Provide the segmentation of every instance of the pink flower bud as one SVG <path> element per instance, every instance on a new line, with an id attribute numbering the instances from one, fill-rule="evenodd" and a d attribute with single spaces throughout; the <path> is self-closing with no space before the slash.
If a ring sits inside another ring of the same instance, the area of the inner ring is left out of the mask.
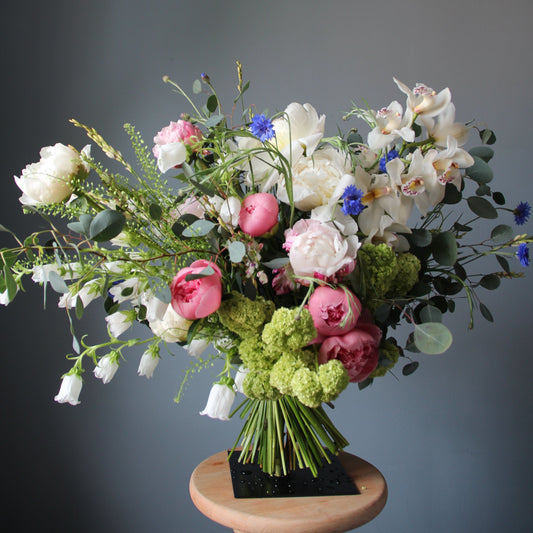
<path id="1" fill-rule="evenodd" d="M 259 237 L 272 230 L 276 225 L 278 220 L 279 206 L 277 200 L 272 194 L 266 193 L 255 193 L 246 197 L 243 201 L 239 217 L 239 224 L 243 232 L 254 237 Z"/>
<path id="2" fill-rule="evenodd" d="M 176 313 L 188 320 L 193 320 L 205 317 L 216 311 L 220 307 L 222 290 L 221 285 L 221 279 L 222 275 L 219 268 L 215 263 L 204 260 L 199 260 L 192 263 L 190 267 L 183 268 L 175 276 L 170 286 L 172 298 L 171 304 Z M 203 272 L 207 267 L 211 267 L 215 271 L 210 275 L 187 280 L 187 276 L 192 275 L 197 275 Z"/>
<path id="3" fill-rule="evenodd" d="M 349 289 L 333 288 L 326 286 L 321 286 L 314 291 L 310 298 L 308 308 L 312 316 L 315 327 L 318 333 L 326 336 L 341 335 L 349 331 L 354 328 L 360 315 L 361 309 L 361 304 L 359 300 Z"/>

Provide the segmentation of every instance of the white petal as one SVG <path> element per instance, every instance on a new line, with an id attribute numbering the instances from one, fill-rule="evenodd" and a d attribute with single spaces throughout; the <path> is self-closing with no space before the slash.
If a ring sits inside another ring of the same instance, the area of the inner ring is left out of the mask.
<path id="1" fill-rule="evenodd" d="M 159 146 L 158 168 L 163 173 L 181 164 L 186 160 L 187 154 L 186 148 L 184 142 L 176 142 Z"/>

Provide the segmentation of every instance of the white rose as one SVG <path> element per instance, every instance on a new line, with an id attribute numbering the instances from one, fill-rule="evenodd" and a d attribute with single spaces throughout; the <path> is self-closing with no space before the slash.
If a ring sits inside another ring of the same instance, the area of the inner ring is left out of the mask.
<path id="1" fill-rule="evenodd" d="M 330 223 L 326 223 L 315 220 L 308 220 L 302 219 L 297 222 L 292 229 L 288 230 L 285 235 L 286 239 L 285 248 L 289 250 L 289 260 L 296 277 L 313 277 L 317 274 L 326 278 L 333 276 L 340 271 L 348 272 L 353 270 L 357 244 L 355 240 L 345 239 L 339 231 Z"/>
<path id="2" fill-rule="evenodd" d="M 317 207 L 328 204 L 332 200 L 338 200 L 346 187 L 354 179 L 350 174 L 351 169 L 346 157 L 333 147 L 328 147 L 323 149 L 315 151 L 311 157 L 301 157 L 293 164 L 292 173 L 293 194 L 294 204 L 297 209 L 304 211 L 309 211 Z M 278 185 L 278 199 L 288 204 L 289 200 L 285 186 L 285 181 L 281 179 Z"/>
<path id="3" fill-rule="evenodd" d="M 58 142 L 53 146 L 43 147 L 40 152 L 41 158 L 39 162 L 30 164 L 23 169 L 20 177 L 14 176 L 16 184 L 23 193 L 19 200 L 24 205 L 35 205 L 41 203 L 47 204 L 61 202 L 69 198 L 72 192 L 71 180 L 81 172 L 88 173 L 89 169 L 86 163 L 82 161 L 78 153 L 73 149 Z M 81 151 L 83 155 L 88 157 L 90 153 L 90 144 Z"/>

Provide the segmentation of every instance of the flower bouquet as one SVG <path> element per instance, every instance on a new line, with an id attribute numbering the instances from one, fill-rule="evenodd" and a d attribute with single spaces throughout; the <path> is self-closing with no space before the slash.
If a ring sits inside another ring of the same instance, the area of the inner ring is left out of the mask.
<path id="1" fill-rule="evenodd" d="M 403 376 L 413 373 L 419 365 L 416 353 L 444 353 L 452 343 L 452 334 L 442 322 L 443 315 L 454 310 L 458 297 L 468 304 L 471 328 L 477 311 L 489 322 L 494 318 L 478 296 L 479 289 L 497 289 L 503 279 L 523 276 L 514 269 L 529 265 L 528 235 L 516 233 L 510 225 L 490 223 L 502 214 L 521 227 L 532 211 L 526 201 L 507 209 L 503 194 L 492 188 L 493 131 L 457 121 L 449 88 L 438 92 L 420 83 L 412 89 L 395 79 L 398 90 L 407 98 L 404 106 L 396 100 L 378 111 L 355 105 L 342 119 L 359 119 L 368 131 L 361 134 L 354 126 L 343 135 L 324 137 L 325 119 L 309 104 L 292 103 L 271 117 L 244 105 L 247 88 L 238 62 L 236 97 L 230 110 L 225 110 L 207 74 L 192 84 L 193 97 L 166 76 L 162 79 L 188 101 L 191 110 L 158 132 L 149 148 L 132 125 L 124 125 L 138 162 L 134 167 L 92 128 L 72 120 L 123 172 L 110 171 L 93 156 L 89 145 L 80 150 L 60 144 L 42 148 L 39 162 L 28 165 L 15 180 L 22 193 L 23 210 L 46 219 L 50 227 L 22 239 L 2 225 L 14 243 L 1 249 L 0 303 L 8 305 L 22 289 L 26 277 L 59 294 L 59 306 L 65 309 L 73 338 L 72 366 L 63 376 L 56 402 L 78 405 L 84 370 L 92 369 L 96 378 L 108 383 L 118 370 L 129 347 L 145 346 L 138 373 L 150 378 L 164 350 L 171 351 L 177 343 L 197 358 L 195 370 L 220 361 L 221 370 L 201 414 L 224 420 L 238 414 L 245 422 L 233 448 L 240 462 L 257 462 L 267 474 L 280 475 L 306 467 L 316 476 L 320 466 L 348 444 L 328 416 L 327 409 L 351 382 L 361 389 L 400 366 Z M 78 335 L 76 321 L 93 300 L 101 301 L 109 338 L 98 344 Z M 122 339 L 135 321 L 146 325 L 146 337 Z M 464 149 L 472 129 L 479 134 L 479 146 Z M 479 262 L 486 271 L 471 270 L 477 260 L 493 255 L 494 259 Z M 407 337 L 399 340 L 399 324 L 408 325 Z M 244 400 L 234 409 L 237 393 Z"/>

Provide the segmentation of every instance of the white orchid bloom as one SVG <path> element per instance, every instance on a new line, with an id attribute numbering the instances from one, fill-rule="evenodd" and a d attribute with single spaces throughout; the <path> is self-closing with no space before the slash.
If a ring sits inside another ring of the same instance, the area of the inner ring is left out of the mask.
<path id="1" fill-rule="evenodd" d="M 225 421 L 229 420 L 229 415 L 236 395 L 234 390 L 228 385 L 216 383 L 211 388 L 206 406 L 203 411 L 200 412 L 200 415 L 206 415 L 213 418 Z"/>
<path id="2" fill-rule="evenodd" d="M 432 162 L 432 157 L 425 157 L 419 148 L 412 155 L 407 173 L 401 173 L 405 167 L 401 161 L 390 166 L 397 159 L 390 161 L 386 168 L 391 176 L 392 183 L 401 183 L 401 192 L 407 197 L 413 199 L 421 214 L 425 216 L 430 207 L 435 205 L 442 200 L 445 191 L 437 181 L 437 174 Z"/>
<path id="3" fill-rule="evenodd" d="M 450 135 L 447 140 L 447 149 L 440 152 L 436 150 L 431 150 L 427 155 L 428 158 L 432 158 L 432 163 L 437 173 L 437 180 L 443 187 L 448 183 L 453 183 L 460 191 L 461 185 L 462 175 L 459 169 L 463 168 L 467 168 L 474 165 L 474 159 L 468 152 L 458 147 L 457 139 Z"/>
<path id="4" fill-rule="evenodd" d="M 454 104 L 450 102 L 436 118 L 425 116 L 421 117 L 423 123 L 427 130 L 430 137 L 434 140 L 434 144 L 440 147 L 446 147 L 448 143 L 448 137 L 452 137 L 456 140 L 457 146 L 462 146 L 467 143 L 470 128 L 462 123 L 455 122 L 455 108 Z"/>
<path id="5" fill-rule="evenodd" d="M 187 152 L 185 144 L 182 142 L 175 142 L 171 143 L 165 144 L 159 146 L 159 155 L 157 159 L 157 164 L 160 171 L 164 173 L 173 168 L 182 164 L 187 158 Z"/>
<path id="6" fill-rule="evenodd" d="M 277 149 L 281 151 L 290 146 L 292 150 L 295 146 L 302 146 L 306 156 L 310 156 L 318 145 L 324 134 L 325 122 L 325 115 L 319 116 L 314 107 L 310 104 L 291 103 L 286 108 L 282 116 L 273 120 L 273 125 L 275 133 L 275 137 L 272 142 L 276 143 Z"/>
<path id="7" fill-rule="evenodd" d="M 451 101 L 451 93 L 448 87 L 438 93 L 433 89 L 421 83 L 417 83 L 413 91 L 404 84 L 395 78 L 393 78 L 398 87 L 407 97 L 407 108 L 417 115 L 423 115 L 431 117 L 441 113 Z"/>
<path id="8" fill-rule="evenodd" d="M 373 113 L 376 126 L 368 135 L 367 141 L 368 147 L 372 150 L 380 150 L 391 144 L 399 137 L 408 142 L 413 142 L 415 136 L 415 132 L 411 127 L 413 115 L 409 108 L 403 116 L 403 108 L 397 101 L 393 101 L 389 106 Z"/>
<path id="9" fill-rule="evenodd" d="M 104 384 L 109 383 L 113 378 L 117 371 L 119 367 L 118 362 L 118 357 L 116 353 L 112 353 L 106 355 L 99 360 L 93 372 L 96 378 L 101 379 Z"/>
<path id="10" fill-rule="evenodd" d="M 68 403 L 71 405 L 77 405 L 81 402 L 78 400 L 82 387 L 82 379 L 77 373 L 65 375 L 62 380 L 59 392 L 54 398 L 55 401 L 59 403 Z"/>

